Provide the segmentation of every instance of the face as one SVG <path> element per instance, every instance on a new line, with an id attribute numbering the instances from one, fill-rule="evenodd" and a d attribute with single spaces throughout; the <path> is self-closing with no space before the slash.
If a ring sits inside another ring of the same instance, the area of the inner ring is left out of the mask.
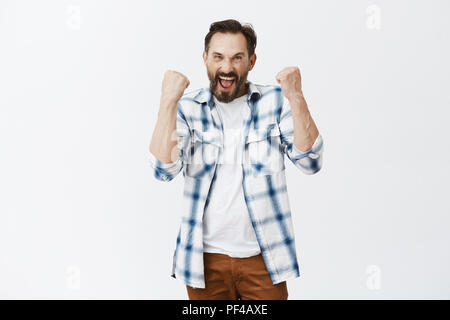
<path id="1" fill-rule="evenodd" d="M 246 37 L 241 33 L 234 34 L 217 32 L 213 35 L 210 42 L 208 53 L 203 52 L 203 57 L 207 70 L 208 77 L 210 81 L 210 88 L 215 97 L 222 102 L 227 103 L 247 93 L 247 89 L 245 85 L 248 73 L 253 67 L 256 60 L 256 53 L 249 58 L 248 54 Z"/>

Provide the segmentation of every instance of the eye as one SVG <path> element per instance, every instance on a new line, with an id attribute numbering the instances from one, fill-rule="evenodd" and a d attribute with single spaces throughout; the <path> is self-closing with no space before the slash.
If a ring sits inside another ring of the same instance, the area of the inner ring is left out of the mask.
<path id="1" fill-rule="evenodd" d="M 243 58 L 240 56 L 236 56 L 235 59 L 240 60 Z"/>

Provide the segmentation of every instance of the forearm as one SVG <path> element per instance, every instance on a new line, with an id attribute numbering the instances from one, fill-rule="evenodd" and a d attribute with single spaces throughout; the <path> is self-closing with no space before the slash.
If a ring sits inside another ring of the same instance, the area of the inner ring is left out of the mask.
<path id="1" fill-rule="evenodd" d="M 305 152 L 312 148 L 315 141 L 319 134 L 319 132 L 312 118 L 310 113 L 305 99 L 302 93 L 299 93 L 295 98 L 289 99 L 292 115 L 294 130 L 294 144 L 296 148 L 303 152 Z"/>
<path id="2" fill-rule="evenodd" d="M 157 159 L 164 163 L 171 163 L 177 159 L 177 154 L 173 151 L 178 151 L 177 144 L 176 133 L 177 102 L 163 102 L 158 112 L 158 117 L 151 140 L 149 150 Z"/>

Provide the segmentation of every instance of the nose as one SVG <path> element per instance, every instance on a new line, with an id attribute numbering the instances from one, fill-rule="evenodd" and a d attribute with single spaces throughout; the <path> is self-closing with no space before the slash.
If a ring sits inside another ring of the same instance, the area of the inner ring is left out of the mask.
<path id="1" fill-rule="evenodd" d="M 233 67 L 231 63 L 227 60 L 226 60 L 224 61 L 223 62 L 221 68 L 221 72 L 225 74 L 228 74 L 232 72 L 233 71 Z"/>

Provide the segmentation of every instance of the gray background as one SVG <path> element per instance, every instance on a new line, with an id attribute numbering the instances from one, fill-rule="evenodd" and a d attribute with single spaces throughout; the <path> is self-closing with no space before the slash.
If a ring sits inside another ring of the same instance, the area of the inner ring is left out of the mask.
<path id="1" fill-rule="evenodd" d="M 288 281 L 289 299 L 348 299 L 450 298 L 449 169 L 448 125 L 450 61 L 448 1 L 131 1 L 0 1 L 0 298 L 90 298 L 187 299 L 183 283 L 170 277 L 173 251 L 179 226 L 183 180 L 181 173 L 170 183 L 154 180 L 148 161 L 148 147 L 156 119 L 164 69 L 178 70 L 190 78 L 190 90 L 209 85 L 201 55 L 205 36 L 211 22 L 231 18 L 252 23 L 258 36 L 257 62 L 248 79 L 260 84 L 276 84 L 275 75 L 286 66 L 299 65 L 308 106 L 325 142 L 323 169 L 316 175 L 306 176 L 287 161 L 287 175 L 301 277 Z"/>

